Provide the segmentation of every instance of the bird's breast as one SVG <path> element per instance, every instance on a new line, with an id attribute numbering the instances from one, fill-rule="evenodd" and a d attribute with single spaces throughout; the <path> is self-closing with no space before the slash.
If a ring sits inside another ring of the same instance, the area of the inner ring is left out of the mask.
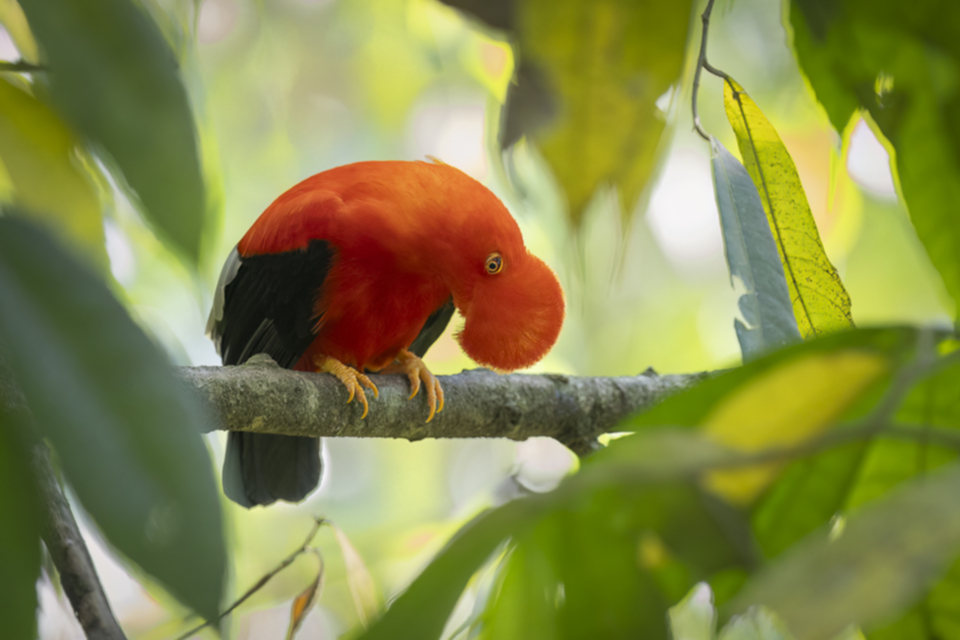
<path id="1" fill-rule="evenodd" d="M 312 363 L 318 355 L 329 356 L 360 369 L 379 370 L 392 362 L 402 349 L 407 348 L 416 338 L 428 317 L 448 301 L 451 294 L 446 285 L 433 274 L 401 271 L 387 261 L 363 260 L 340 260 L 330 273 L 318 297 L 315 307 L 318 319 L 317 337 L 298 364 L 297 369 L 313 370 Z"/>

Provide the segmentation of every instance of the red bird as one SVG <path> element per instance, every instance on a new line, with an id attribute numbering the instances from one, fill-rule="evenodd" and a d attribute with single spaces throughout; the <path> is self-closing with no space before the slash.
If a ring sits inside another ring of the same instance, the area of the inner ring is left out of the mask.
<path id="1" fill-rule="evenodd" d="M 443 391 L 420 358 L 446 328 L 455 307 L 466 320 L 456 337 L 465 352 L 478 363 L 503 371 L 525 368 L 540 360 L 556 341 L 564 318 L 563 294 L 555 275 L 541 260 L 526 251 L 518 225 L 494 194 L 463 172 L 439 162 L 358 162 L 319 173 L 294 186 L 269 206 L 240 241 L 223 266 L 207 329 L 226 365 L 239 364 L 258 353 L 267 353 L 283 368 L 332 373 L 349 389 L 348 403 L 358 396 L 365 417 L 369 408 L 365 388 L 378 395 L 377 387 L 363 372 L 405 373 L 410 379 L 413 398 L 424 382 L 429 406 L 428 422 L 443 406 Z M 299 501 L 318 485 L 321 469 L 318 438 L 230 432 L 223 472 L 224 493 L 246 507 L 270 504 L 276 500 Z"/>

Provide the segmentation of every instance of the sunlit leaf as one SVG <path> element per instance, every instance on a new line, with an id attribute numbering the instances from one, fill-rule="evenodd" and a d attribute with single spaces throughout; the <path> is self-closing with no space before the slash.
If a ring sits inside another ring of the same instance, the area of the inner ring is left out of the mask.
<path id="1" fill-rule="evenodd" d="M 325 576 L 325 569 L 322 557 L 318 554 L 319 565 L 316 578 L 294 600 L 291 606 L 290 620 L 286 637 L 286 640 L 293 640 L 297 632 L 310 611 L 319 599 L 322 593 Z"/>
<path id="2" fill-rule="evenodd" d="M 747 291 L 739 298 L 738 305 L 748 325 L 736 318 L 735 327 L 744 361 L 751 360 L 761 354 L 800 340 L 800 336 L 780 258 L 756 188 L 741 163 L 715 138 L 711 138 L 714 186 L 721 222 L 726 257 L 731 276 L 740 279 Z"/>
<path id="3" fill-rule="evenodd" d="M 725 83 L 725 107 L 728 118 L 736 134 L 743 163 L 757 188 L 779 251 L 799 328 L 802 335 L 807 338 L 832 332 L 852 326 L 850 299 L 836 270 L 827 257 L 794 163 L 776 131 L 757 106 L 737 83 L 728 79 Z"/>
<path id="4" fill-rule="evenodd" d="M 850 0 L 840 3 L 825 3 L 819 0 L 793 0 L 789 14 L 797 59 L 836 130 L 841 132 L 858 109 L 866 109 L 877 130 L 892 144 L 891 164 L 918 235 L 954 300 L 960 302 L 960 225 L 956 225 L 955 208 L 960 198 L 960 102 L 956 80 L 960 75 L 960 53 L 955 26 L 960 23 L 960 3 L 944 0 L 920 0 L 908 3 L 891 0 Z"/>
<path id="5" fill-rule="evenodd" d="M 216 617 L 223 584 L 225 563 L 218 494 L 207 452 L 199 432 L 205 427 L 199 402 L 177 379 L 168 361 L 139 329 L 104 285 L 40 230 L 13 216 L 0 218 L 0 337 L 9 355 L 9 363 L 42 432 L 53 442 L 68 478 L 79 499 L 113 545 L 207 619 Z"/>
<path id="6" fill-rule="evenodd" d="M 30 455 L 16 434 L 14 425 L 4 411 L 0 392 L 0 512 L 5 523 L 0 529 L 0 617 L 3 627 L 3 636 L 12 640 L 32 640 L 36 637 L 37 593 L 36 583 L 40 574 L 40 524 L 39 503 L 31 477 L 32 471 L 28 462 Z"/>
<path id="7" fill-rule="evenodd" d="M 38 58 L 37 45 L 29 28 L 27 21 L 19 4 L 16 0 L 0 0 L 0 22 L 9 34 L 23 59 L 32 62 L 36 62 Z"/>
<path id="8" fill-rule="evenodd" d="M 197 139 L 191 108 L 174 56 L 156 25 L 140 7 L 128 0 L 21 0 L 20 4 L 43 51 L 51 97 L 64 116 L 82 134 L 105 151 L 141 204 L 144 212 L 160 233 L 188 258 L 197 261 L 206 211 L 205 193 L 198 156 Z"/>
<path id="9" fill-rule="evenodd" d="M 703 427 L 705 433 L 731 449 L 748 452 L 794 446 L 824 432 L 869 388 L 889 371 L 889 360 L 881 354 L 851 349 L 812 355 L 792 360 L 738 388 L 717 405 L 705 420 Z M 777 474 L 782 465 L 771 463 L 734 471 L 714 472 L 708 477 L 707 486 L 730 501 L 739 504 L 751 503 Z"/>
<path id="10" fill-rule="evenodd" d="M 913 440 L 879 436 L 870 441 L 847 443 L 790 465 L 756 507 L 753 518 L 756 537 L 768 557 L 775 557 L 806 535 L 852 508 L 882 497 L 898 484 L 956 460 L 956 451 L 920 437 Z M 960 390 L 960 366 L 949 366 L 927 378 L 910 391 L 895 416 L 901 423 L 916 427 L 955 427 L 960 424 L 955 418 L 956 395 Z"/>
<path id="11" fill-rule="evenodd" d="M 327 522 L 333 530 L 345 564 L 347 581 L 361 624 L 366 628 L 379 615 L 382 608 L 382 599 L 376 584 L 364 561 L 343 530 L 331 522 Z"/>
<path id="12" fill-rule="evenodd" d="M 850 515 L 841 534 L 831 536 L 827 530 L 816 532 L 758 575 L 730 605 L 729 612 L 741 611 L 754 604 L 761 604 L 773 610 L 798 639 L 827 640 L 850 625 L 870 626 L 885 621 L 914 602 L 933 581 L 943 574 L 960 549 L 960 493 L 956 489 L 960 480 L 960 469 L 952 464 L 949 470 L 930 475 Z"/>
<path id="13" fill-rule="evenodd" d="M 23 90 L 0 77 L 0 157 L 12 181 L 14 189 L 14 203 L 41 219 L 51 230 L 78 246 L 100 266 L 106 266 L 107 261 L 100 199 L 94 184 L 81 166 L 76 156 L 78 141 L 70 130 L 52 110 Z"/>
<path id="14" fill-rule="evenodd" d="M 792 346 L 770 354 L 745 365 L 708 378 L 695 387 L 667 399 L 651 409 L 624 422 L 621 428 L 633 430 L 641 430 L 666 426 L 681 427 L 696 427 L 704 423 L 715 409 L 734 391 L 794 361 L 816 355 L 848 350 L 875 354 L 888 358 L 892 368 L 904 362 L 916 344 L 916 330 L 904 328 L 890 328 L 847 331 Z"/>
<path id="15" fill-rule="evenodd" d="M 714 640 L 717 621 L 716 613 L 713 603 L 712 593 L 706 584 L 698 584 L 678 603 L 669 610 L 668 615 L 671 637 L 677 640 Z"/>
<path id="16" fill-rule="evenodd" d="M 719 635 L 717 640 L 792 640 L 792 636 L 782 628 L 782 624 L 773 613 L 761 606 L 749 609 L 745 614 L 735 617 L 724 627 Z M 837 638 L 833 640 L 841 640 Z"/>
<path id="17" fill-rule="evenodd" d="M 511 87 L 501 125 L 506 147 L 525 134 L 537 144 L 567 198 L 571 220 L 579 225 L 587 205 L 601 186 L 617 187 L 628 218 L 653 171 L 666 120 L 657 103 L 679 80 L 685 54 L 691 7 L 691 1 L 659 2 L 652 0 L 602 0 L 590 3 L 589 10 L 578 0 L 519 0 L 512 8 L 520 68 L 516 85 Z"/>

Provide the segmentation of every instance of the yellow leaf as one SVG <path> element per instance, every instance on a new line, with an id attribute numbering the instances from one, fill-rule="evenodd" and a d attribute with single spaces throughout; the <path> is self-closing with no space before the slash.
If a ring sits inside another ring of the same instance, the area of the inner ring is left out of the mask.
<path id="1" fill-rule="evenodd" d="M 381 608 L 381 599 L 375 582 L 361 556 L 342 529 L 328 521 L 334 532 L 344 560 L 348 585 L 362 626 L 366 628 L 379 615 Z"/>
<path id="2" fill-rule="evenodd" d="M 779 252 L 801 334 L 807 339 L 853 326 L 850 299 L 836 270 L 827 257 L 793 160 L 776 131 L 757 106 L 735 81 L 728 79 L 725 83 L 725 107 L 728 118 L 736 134 L 743 162 L 758 190 Z"/>
<path id="3" fill-rule="evenodd" d="M 325 574 L 325 566 L 322 558 L 319 553 L 314 550 L 319 560 L 319 566 L 317 576 L 305 590 L 299 595 L 294 600 L 291 607 L 290 622 L 285 640 L 292 640 L 302 624 L 307 615 L 322 593 Z"/>
<path id="4" fill-rule="evenodd" d="M 821 434 L 832 425 L 865 389 L 889 371 L 889 362 L 885 357 L 871 352 L 849 349 L 844 351 L 814 354 L 788 362 L 743 386 L 717 406 L 705 421 L 704 429 L 713 439 L 729 448 L 747 453 L 794 446 Z M 733 471 L 713 472 L 706 478 L 707 487 L 734 504 L 748 504 L 760 494 L 776 476 L 781 465 L 776 462 Z"/>
<path id="5" fill-rule="evenodd" d="M 52 110 L 25 91 L 4 79 L 0 79 L 0 156 L 12 187 L 12 201 L 38 218 L 63 239 L 73 245 L 77 245 L 101 267 L 107 264 L 100 197 L 94 183 L 77 156 L 78 141 L 72 132 Z"/>

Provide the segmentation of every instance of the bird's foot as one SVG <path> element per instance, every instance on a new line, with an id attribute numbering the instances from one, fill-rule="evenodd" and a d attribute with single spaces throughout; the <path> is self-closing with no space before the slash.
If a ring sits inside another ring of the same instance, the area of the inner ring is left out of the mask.
<path id="1" fill-rule="evenodd" d="M 318 372 L 330 373 L 337 377 L 349 391 L 348 404 L 358 397 L 363 407 L 362 420 L 368 413 L 369 408 L 364 386 L 373 391 L 375 399 L 379 396 L 379 390 L 369 377 L 353 368 L 333 358 L 325 356 L 319 356 L 313 360 Z"/>
<path id="2" fill-rule="evenodd" d="M 408 399 L 415 397 L 420 389 L 422 380 L 426 390 L 429 409 L 429 414 L 426 422 L 430 422 L 436 413 L 442 411 L 444 404 L 444 392 L 439 382 L 419 357 L 407 350 L 402 350 L 394 362 L 383 369 L 380 373 L 401 373 L 407 375 L 412 391 Z"/>

